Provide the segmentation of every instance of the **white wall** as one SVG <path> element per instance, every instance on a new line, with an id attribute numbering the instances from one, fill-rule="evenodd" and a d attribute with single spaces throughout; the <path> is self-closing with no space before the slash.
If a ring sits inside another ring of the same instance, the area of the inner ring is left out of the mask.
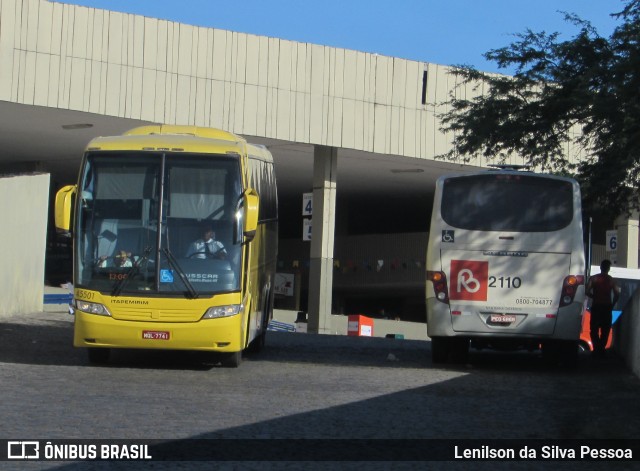
<path id="1" fill-rule="evenodd" d="M 14 314 L 43 311 L 44 281 L 44 270 L 50 177 L 48 174 L 29 175 L 0 177 L 0 213 L 2 220 L 0 235 L 0 259 L 2 267 L 0 271 L 0 319 Z"/>

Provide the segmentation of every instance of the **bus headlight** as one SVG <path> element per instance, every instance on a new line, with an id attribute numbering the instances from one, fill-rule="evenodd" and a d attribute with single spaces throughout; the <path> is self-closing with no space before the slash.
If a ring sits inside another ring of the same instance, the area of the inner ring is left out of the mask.
<path id="1" fill-rule="evenodd" d="M 107 309 L 103 304 L 93 303 L 81 300 L 76 300 L 75 305 L 77 310 L 87 313 L 91 314 L 107 316 L 111 316 L 110 312 Z"/>
<path id="2" fill-rule="evenodd" d="M 201 319 L 210 319 L 226 317 L 230 317 L 238 314 L 242 309 L 242 305 L 228 305 L 212 307 L 207 310 Z"/>

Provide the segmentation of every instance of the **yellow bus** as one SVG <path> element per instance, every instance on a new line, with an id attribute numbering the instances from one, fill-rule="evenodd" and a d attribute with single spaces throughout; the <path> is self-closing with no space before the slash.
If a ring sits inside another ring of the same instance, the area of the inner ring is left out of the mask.
<path id="1" fill-rule="evenodd" d="M 120 136 L 95 138 L 87 145 L 77 184 L 64 187 L 56 195 L 55 221 L 58 231 L 71 233 L 74 241 L 74 346 L 87 348 L 89 362 L 107 363 L 112 348 L 191 350 L 216 352 L 222 366 L 238 367 L 244 350 L 260 350 L 264 344 L 268 323 L 272 316 L 278 235 L 277 191 L 272 156 L 265 147 L 247 143 L 242 137 L 221 130 L 187 126 L 152 125 L 133 129 Z"/>

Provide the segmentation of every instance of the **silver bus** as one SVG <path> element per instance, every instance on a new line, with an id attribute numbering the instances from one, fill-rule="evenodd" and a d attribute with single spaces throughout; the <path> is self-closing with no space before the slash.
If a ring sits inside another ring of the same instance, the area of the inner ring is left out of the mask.
<path id="1" fill-rule="evenodd" d="M 432 343 L 432 358 L 434 362 L 465 361 L 470 347 L 505 349 L 542 349 L 543 356 L 553 361 L 562 360 L 574 361 L 577 357 L 585 292 L 585 266 L 580 191 L 578 183 L 572 179 L 509 169 L 439 177 L 436 186 L 427 253 L 427 281 L 426 285 L 427 331 Z"/>

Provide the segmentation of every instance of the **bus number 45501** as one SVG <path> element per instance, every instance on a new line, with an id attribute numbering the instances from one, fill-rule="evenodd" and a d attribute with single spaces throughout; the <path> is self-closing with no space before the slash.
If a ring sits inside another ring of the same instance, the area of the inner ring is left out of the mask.
<path id="1" fill-rule="evenodd" d="M 521 287 L 522 281 L 520 277 L 501 277 L 489 276 L 489 288 L 503 288 L 508 289 L 513 288 L 517 289 Z"/>

